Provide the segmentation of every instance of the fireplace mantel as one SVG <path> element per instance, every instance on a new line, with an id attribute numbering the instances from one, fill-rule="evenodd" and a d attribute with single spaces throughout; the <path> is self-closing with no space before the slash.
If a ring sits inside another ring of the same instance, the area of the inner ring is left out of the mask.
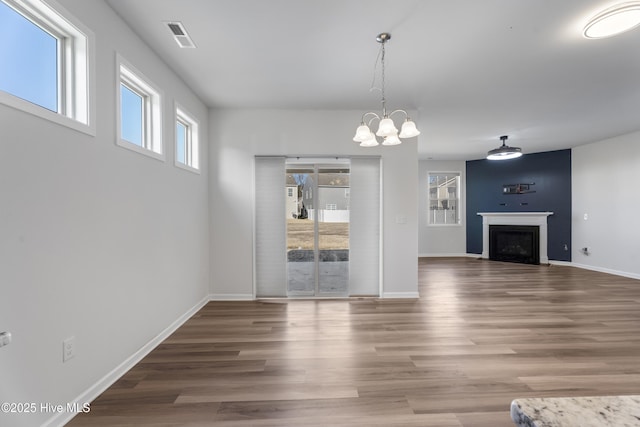
<path id="1" fill-rule="evenodd" d="M 483 244 L 482 259 L 489 259 L 489 225 L 528 225 L 539 226 L 540 250 L 540 264 L 548 264 L 548 233 L 547 220 L 548 216 L 553 215 L 553 212 L 479 212 L 477 214 L 483 217 Z"/>

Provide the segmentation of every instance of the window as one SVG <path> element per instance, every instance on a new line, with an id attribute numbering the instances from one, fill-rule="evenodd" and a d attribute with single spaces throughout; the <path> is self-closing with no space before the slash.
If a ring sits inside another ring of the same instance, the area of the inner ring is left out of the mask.
<path id="1" fill-rule="evenodd" d="M 95 126 L 90 117 L 94 108 L 89 102 L 89 71 L 93 69 L 93 35 L 55 2 L 38 0 L 0 0 L 0 94 L 0 102 L 29 113 L 95 136 Z"/>
<path id="2" fill-rule="evenodd" d="M 176 166 L 189 170 L 196 171 L 199 169 L 198 160 L 199 156 L 198 131 L 198 123 L 185 109 L 176 104 L 176 137 L 175 144 L 176 148 L 175 155 L 175 162 Z"/>
<path id="3" fill-rule="evenodd" d="M 428 191 L 429 206 L 428 225 L 456 225 L 460 224 L 460 173 L 448 173 L 439 172 L 435 173 L 428 173 Z"/>
<path id="4" fill-rule="evenodd" d="M 337 204 L 329 203 L 327 203 L 326 206 L 326 210 L 337 210 Z"/>
<path id="5" fill-rule="evenodd" d="M 287 188 L 288 197 L 293 197 L 293 188 L 289 187 L 290 188 Z"/>
<path id="6" fill-rule="evenodd" d="M 118 55 L 119 74 L 118 79 L 118 129 L 117 144 L 121 146 L 158 159 L 164 160 L 161 133 L 161 98 L 160 91 L 147 79 L 131 65 Z"/>
<path id="7" fill-rule="evenodd" d="M 121 83 L 121 121 L 122 131 L 121 138 L 138 146 L 143 147 L 144 129 L 144 114 L 145 100 L 144 95 L 140 94 L 134 89 L 129 88 L 126 83 Z"/>

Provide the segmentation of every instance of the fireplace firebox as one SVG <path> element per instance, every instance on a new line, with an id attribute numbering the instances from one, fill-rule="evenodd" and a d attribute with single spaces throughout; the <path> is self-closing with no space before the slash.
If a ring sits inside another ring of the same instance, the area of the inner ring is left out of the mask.
<path id="1" fill-rule="evenodd" d="M 540 264 L 540 238 L 539 226 L 517 225 L 489 225 L 489 259 L 493 260 L 531 264 Z"/>

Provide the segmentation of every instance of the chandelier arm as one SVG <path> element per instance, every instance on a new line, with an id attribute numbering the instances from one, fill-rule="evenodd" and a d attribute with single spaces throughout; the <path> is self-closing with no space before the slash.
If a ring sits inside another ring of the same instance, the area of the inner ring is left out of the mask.
<path id="1" fill-rule="evenodd" d="M 377 113 L 373 112 L 368 112 L 364 114 L 363 114 L 361 122 L 365 124 L 365 120 L 366 116 L 370 115 L 375 116 L 371 118 L 367 124 L 369 127 L 373 120 L 377 118 L 379 120 L 380 120 L 380 116 Z"/>
<path id="2" fill-rule="evenodd" d="M 405 119 L 407 119 L 409 118 L 409 114 L 404 110 L 400 109 L 399 109 L 392 111 L 388 116 L 390 117 L 396 113 L 404 113 L 405 117 Z"/>

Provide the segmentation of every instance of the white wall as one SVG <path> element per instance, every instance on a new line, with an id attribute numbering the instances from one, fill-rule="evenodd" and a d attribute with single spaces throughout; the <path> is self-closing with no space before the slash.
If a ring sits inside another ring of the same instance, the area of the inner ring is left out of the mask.
<path id="1" fill-rule="evenodd" d="M 637 186 L 640 181 L 640 132 L 630 134 L 575 148 L 572 151 L 572 259 L 574 264 L 587 268 L 633 277 L 640 279 L 640 226 L 638 220 L 640 209 L 640 191 Z M 589 255 L 585 255 L 580 250 L 584 247 L 589 247 Z M 584 219 L 585 213 L 589 219 Z"/>
<path id="2" fill-rule="evenodd" d="M 211 292 L 215 298 L 251 298 L 253 294 L 253 163 L 255 155 L 313 156 L 318 155 L 382 155 L 383 179 L 383 269 L 383 296 L 417 296 L 417 196 L 418 166 L 416 141 L 409 141 L 394 147 L 361 148 L 351 140 L 359 123 L 362 111 L 212 110 L 210 113 L 210 140 L 211 254 Z"/>
<path id="3" fill-rule="evenodd" d="M 452 161 L 420 160 L 419 165 L 419 182 L 418 186 L 419 208 L 419 256 L 465 256 L 466 250 L 466 163 L 462 161 Z M 459 172 L 461 176 L 461 189 L 460 212 L 461 224 L 457 226 L 428 226 L 428 172 Z"/>
<path id="4" fill-rule="evenodd" d="M 97 49 L 96 64 L 97 137 L 91 137 L 0 104 L 0 331 L 11 331 L 14 342 L 0 349 L 0 402 L 48 402 L 61 405 L 73 401 L 183 315 L 199 305 L 208 294 L 208 174 L 205 160 L 200 176 L 173 166 L 173 103 L 175 99 L 199 119 L 204 143 L 201 159 L 207 159 L 207 109 L 147 46 L 143 44 L 103 1 L 60 0 L 62 4 L 95 33 Z M 167 154 L 164 163 L 115 145 L 116 49 L 164 91 L 164 141 Z M 0 414 L 0 426 L 38 426 L 56 414 L 39 412 L 33 415 Z M 75 335 L 77 357 L 62 364 L 62 341 Z"/>

